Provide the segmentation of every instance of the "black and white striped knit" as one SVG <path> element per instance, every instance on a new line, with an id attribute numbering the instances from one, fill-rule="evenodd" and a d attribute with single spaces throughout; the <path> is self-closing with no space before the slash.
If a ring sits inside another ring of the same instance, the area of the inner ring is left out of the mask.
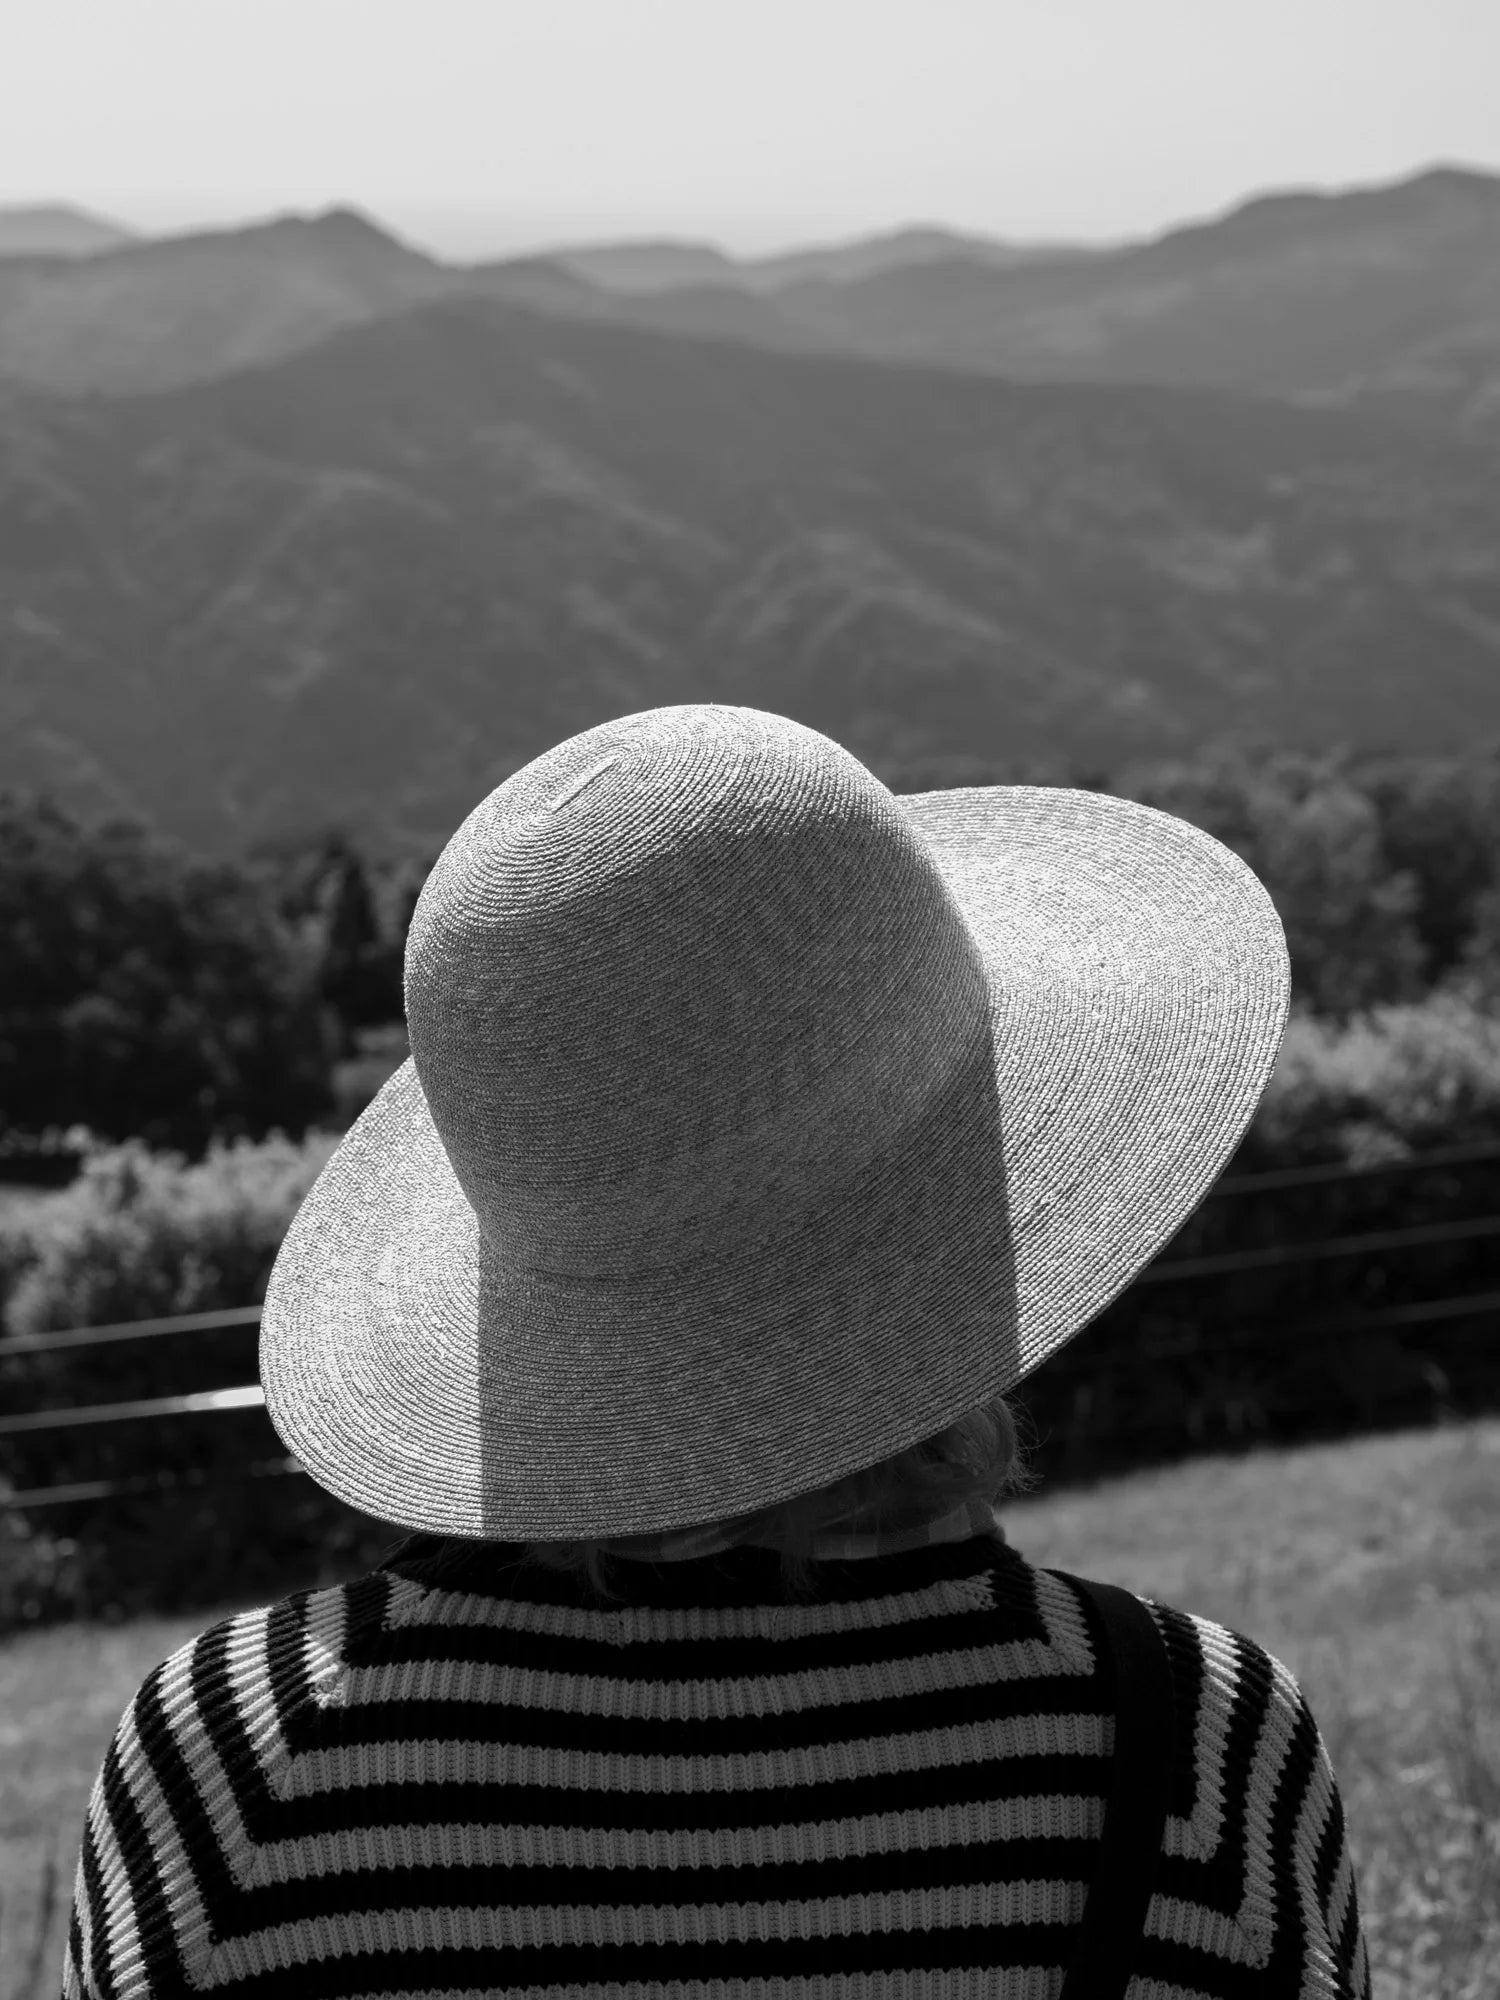
<path id="1" fill-rule="evenodd" d="M 428 1544 L 346 1585 L 296 1596 L 217 1624 L 149 1675 L 120 1721 L 88 1808 L 67 1949 L 65 2000 L 166 2000 L 197 1992 L 281 2000 L 470 2000 L 573 1995 L 615 2000 L 984 1995 L 1056 2000 L 1092 1879 L 1113 1750 L 1112 1683 L 1095 1610 L 1070 1585 L 963 1518 L 948 1535 L 880 1541 L 820 1569 L 817 1603 L 788 1600 L 774 1553 L 753 1545 L 632 1565 L 630 1603 L 602 1606 L 585 1581 L 522 1565 L 512 1544 Z M 1289 1672 L 1251 1639 L 1193 1615 L 1152 1603 L 1170 1659 L 1178 1725 L 1161 1859 L 1130 2000 L 1364 2000 L 1370 1980 L 1340 1799 L 1318 1728 Z"/>

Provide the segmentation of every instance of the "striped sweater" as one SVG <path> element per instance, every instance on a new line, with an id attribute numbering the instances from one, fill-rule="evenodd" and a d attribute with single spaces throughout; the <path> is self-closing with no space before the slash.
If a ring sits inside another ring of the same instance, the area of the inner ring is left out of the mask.
<path id="1" fill-rule="evenodd" d="M 1078 1933 L 1102 1822 L 1114 1733 L 1111 1676 L 1095 1609 L 1063 1578 L 1027 1564 L 988 1517 L 962 1511 L 926 1531 L 830 1544 L 815 1603 L 787 1598 L 773 1552 L 690 1536 L 636 1549 L 628 1603 L 602 1605 L 584 1582 L 521 1563 L 515 1545 L 419 1543 L 351 1583 L 297 1595 L 217 1624 L 148 1675 L 115 1730 L 87 1811 L 66 1952 L 64 2000 L 166 2000 L 197 1992 L 281 2000 L 496 2000 L 496 1996 L 649 2000 L 979 1996 L 1055 2000 Z M 1152 1602 L 1171 1662 L 1177 1721 L 1162 1855 L 1129 2000 L 1365 2000 L 1370 1980 L 1339 1793 L 1317 1726 L 1290 1672 L 1248 1637 Z"/>

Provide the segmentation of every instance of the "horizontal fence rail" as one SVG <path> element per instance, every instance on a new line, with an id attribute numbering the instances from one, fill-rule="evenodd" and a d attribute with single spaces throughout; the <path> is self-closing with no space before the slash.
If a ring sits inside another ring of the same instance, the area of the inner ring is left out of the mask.
<path id="1" fill-rule="evenodd" d="M 184 1489 L 236 1485 L 243 1480 L 306 1474 L 306 1469 L 293 1457 L 279 1460 L 238 1465 L 226 1471 L 186 1470 L 180 1472 L 139 1475 L 111 1481 L 85 1481 L 17 1491 L 3 1497 L 0 1504 L 27 1509 L 141 1494 L 164 1494 Z"/>
<path id="2" fill-rule="evenodd" d="M 1135 1277 L 1134 1285 L 1178 1282 L 1185 1279 L 1309 1263 L 1386 1249 L 1403 1249 L 1500 1235 L 1500 1215 L 1450 1223 L 1414 1226 L 1404 1229 L 1323 1239 L 1310 1242 L 1267 1246 L 1254 1250 L 1158 1261 Z"/>
<path id="3" fill-rule="evenodd" d="M 1460 1147 L 1424 1151 L 1398 1158 L 1355 1165 L 1332 1163 L 1225 1176 L 1206 1194 L 1205 1201 L 1262 1191 L 1400 1175 L 1444 1167 L 1500 1161 L 1500 1142 L 1486 1142 Z"/>
<path id="4" fill-rule="evenodd" d="M 199 1413 L 264 1406 L 264 1391 L 260 1384 L 253 1384 L 103 1405 L 58 1407 L 39 1411 L 0 1416 L 0 1436 L 102 1423 L 132 1421 L 140 1418 Z"/>
<path id="5" fill-rule="evenodd" d="M 127 1340 L 259 1324 L 263 1308 L 256 1306 L 244 1307 L 14 1337 L 9 1339 L 0 1338 L 0 1356 L 102 1345 Z"/>
<path id="6" fill-rule="evenodd" d="M 1154 1285 L 1500 1236 L 1500 1214 L 1195 1257 L 1160 1258 L 1136 1277 L 1134 1285 Z M 258 1383 L 176 1395 L 0 1415 L 0 1436 L 265 1407 L 264 1391 Z M 1389 1177 L 1500 1160 L 1500 1142 L 1437 1150 L 1358 1166 L 1332 1164 L 1237 1175 L 1221 1179 L 1206 1195 L 1203 1206 L 1220 1199 L 1306 1186 Z M 259 1326 L 263 1308 L 253 1305 L 0 1339 L 0 1357 L 84 1349 L 118 1342 Z M 0 1493 L 0 1509 L 30 1508 L 216 1484 L 247 1477 L 305 1476 L 305 1468 L 292 1457 L 210 1472 L 192 1470 L 103 1481 L 86 1481 Z M 1410 1326 L 1500 1313 L 1500 1290 L 1383 1307 L 1359 1308 L 1280 1324 L 1277 1338 L 1313 1338 L 1382 1327 Z M 1250 1333 L 1229 1344 L 1254 1344 Z"/>

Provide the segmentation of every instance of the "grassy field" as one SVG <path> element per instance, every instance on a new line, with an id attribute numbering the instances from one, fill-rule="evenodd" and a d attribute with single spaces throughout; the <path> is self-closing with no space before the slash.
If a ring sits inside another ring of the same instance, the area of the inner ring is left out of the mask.
<path id="1" fill-rule="evenodd" d="M 1010 1541 L 1031 1560 L 1116 1582 L 1253 1635 L 1292 1669 L 1317 1715 L 1344 1793 L 1378 2000 L 1493 2000 L 1500 1991 L 1500 1419 L 1446 1428 L 1209 1461 L 1017 1502 L 1007 1516 Z M 82 1817 L 98 1763 L 122 1709 L 148 1670 L 219 1613 L 106 1628 L 71 1628 L 17 1638 L 0 1649 L 0 2000 L 53 2000 Z M 40 1935 L 39 1888 L 49 1854 L 58 1872 L 58 1901 Z M 27 1972 L 39 1935 L 38 1980 Z"/>

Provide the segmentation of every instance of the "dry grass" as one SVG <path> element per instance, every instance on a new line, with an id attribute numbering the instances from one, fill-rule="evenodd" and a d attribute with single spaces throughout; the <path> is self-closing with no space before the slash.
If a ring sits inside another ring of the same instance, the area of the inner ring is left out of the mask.
<path id="1" fill-rule="evenodd" d="M 1117 1582 L 1254 1636 L 1294 1671 L 1319 1723 L 1343 1792 L 1377 2000 L 1494 2000 L 1500 1993 L 1500 1419 L 1196 1464 L 1021 1503 L 1010 1514 L 1011 1540 L 1032 1560 Z"/>
<path id="2" fill-rule="evenodd" d="M 1011 1541 L 1032 1561 L 1115 1581 L 1251 1634 L 1293 1669 L 1317 1716 L 1343 1789 L 1378 2000 L 1491 2000 L 1500 1990 L 1500 1419 L 1194 1464 L 1016 1503 L 1008 1518 Z M 0 1649 L 0 2000 L 39 2000 L 56 1993 L 82 1815 L 99 1761 L 120 1713 L 146 1672 L 214 1618 L 211 1614 L 107 1628 L 75 1627 L 18 1638 Z M 57 1883 L 52 1910 L 43 1908 L 41 1877 L 50 1853 Z"/>

